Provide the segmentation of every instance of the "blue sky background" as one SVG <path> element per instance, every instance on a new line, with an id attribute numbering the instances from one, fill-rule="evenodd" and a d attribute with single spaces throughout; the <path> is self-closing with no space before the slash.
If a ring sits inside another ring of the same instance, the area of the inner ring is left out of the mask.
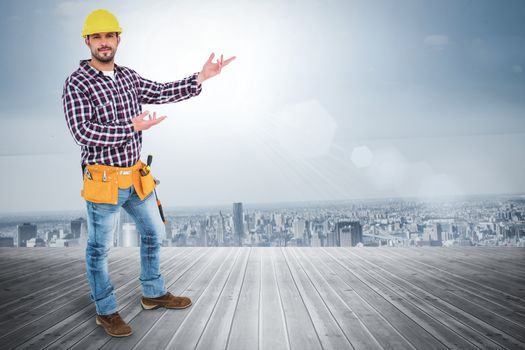
<path id="1" fill-rule="evenodd" d="M 0 173 L 0 182 L 6 184 L 0 204 L 0 212 L 77 209 L 85 207 L 81 196 L 80 151 L 68 131 L 62 111 L 61 92 L 64 80 L 89 53 L 80 35 L 85 15 L 97 8 L 106 8 L 116 14 L 124 31 L 115 62 L 133 68 L 145 77 L 165 82 L 180 79 L 200 70 L 211 51 L 238 58 L 217 77 L 204 83 L 202 95 L 178 104 L 145 107 L 169 116 L 165 122 L 145 133 L 143 155 L 155 154 L 154 173 L 162 182 L 158 191 L 167 207 L 245 202 L 266 202 L 407 196 L 426 198 L 435 196 L 525 192 L 525 24 L 525 1 L 405 1 L 311 1 L 98 1 L 5 1 L 0 2 L 0 37 L 2 52 L 0 59 L 0 158 L 9 169 Z"/>

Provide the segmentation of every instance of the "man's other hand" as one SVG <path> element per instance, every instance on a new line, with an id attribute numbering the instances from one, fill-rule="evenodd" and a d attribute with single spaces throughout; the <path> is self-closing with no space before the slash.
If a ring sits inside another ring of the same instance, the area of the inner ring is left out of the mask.
<path id="1" fill-rule="evenodd" d="M 155 125 L 158 124 L 163 121 L 166 117 L 167 116 L 162 116 L 158 118 L 156 116 L 156 112 L 154 112 L 151 115 L 149 111 L 144 111 L 144 112 L 137 116 L 132 118 L 132 122 L 134 127 L 134 131 L 137 131 L 146 130 Z M 148 119 L 144 118 L 148 117 Z"/>

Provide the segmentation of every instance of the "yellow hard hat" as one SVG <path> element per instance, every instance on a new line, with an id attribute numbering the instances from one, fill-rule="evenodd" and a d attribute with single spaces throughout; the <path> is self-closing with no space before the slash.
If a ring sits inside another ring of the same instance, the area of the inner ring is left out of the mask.
<path id="1" fill-rule="evenodd" d="M 121 33 L 122 29 L 119 25 L 117 18 L 113 14 L 106 10 L 102 9 L 97 9 L 89 14 L 86 18 L 82 31 L 82 35 L 84 38 L 88 35 L 95 34 L 93 33 L 114 32 Z"/>

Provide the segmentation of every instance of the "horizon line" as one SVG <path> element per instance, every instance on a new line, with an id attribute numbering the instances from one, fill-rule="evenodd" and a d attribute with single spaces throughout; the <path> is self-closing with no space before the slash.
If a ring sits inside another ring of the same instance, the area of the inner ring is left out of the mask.
<path id="1" fill-rule="evenodd" d="M 297 205 L 328 204 L 339 202 L 340 205 L 346 202 L 362 202 L 395 200 L 400 201 L 414 201 L 423 203 L 428 202 L 436 202 L 449 200 L 458 201 L 469 199 L 473 199 L 477 197 L 497 197 L 501 196 L 514 197 L 525 197 L 525 192 L 517 193 L 484 193 L 460 195 L 444 195 L 428 197 L 407 196 L 352 198 L 315 200 L 317 199 L 293 201 L 265 202 L 249 202 L 237 201 L 234 203 L 243 203 L 244 208 L 256 209 L 255 206 L 280 206 L 280 210 L 285 206 Z M 222 203 L 199 205 L 181 205 L 176 207 L 170 206 L 164 208 L 165 211 L 181 211 L 193 209 L 207 210 L 212 209 L 218 209 L 230 207 L 233 203 Z M 10 215 L 49 214 L 67 213 L 78 212 L 84 212 L 84 209 L 79 209 L 67 210 L 59 209 L 57 210 L 18 211 L 8 212 L 1 212 L 0 216 Z"/>

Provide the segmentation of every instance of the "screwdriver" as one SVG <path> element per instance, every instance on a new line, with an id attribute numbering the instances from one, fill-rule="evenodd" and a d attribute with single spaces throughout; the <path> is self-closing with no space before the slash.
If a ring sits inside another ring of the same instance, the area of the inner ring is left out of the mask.
<path id="1" fill-rule="evenodd" d="M 156 190 L 156 188 L 154 188 L 155 198 L 156 196 L 156 202 L 159 209 L 160 215 L 163 222 L 164 223 L 166 223 L 165 217 L 163 211 L 162 205 L 158 197 Z M 139 169 L 142 176 L 146 176 L 150 171 L 150 166 L 152 162 L 152 155 L 148 155 L 146 168 L 147 172 L 143 169 Z M 155 181 L 156 185 L 157 185 L 161 184 L 159 180 L 155 179 Z"/>

